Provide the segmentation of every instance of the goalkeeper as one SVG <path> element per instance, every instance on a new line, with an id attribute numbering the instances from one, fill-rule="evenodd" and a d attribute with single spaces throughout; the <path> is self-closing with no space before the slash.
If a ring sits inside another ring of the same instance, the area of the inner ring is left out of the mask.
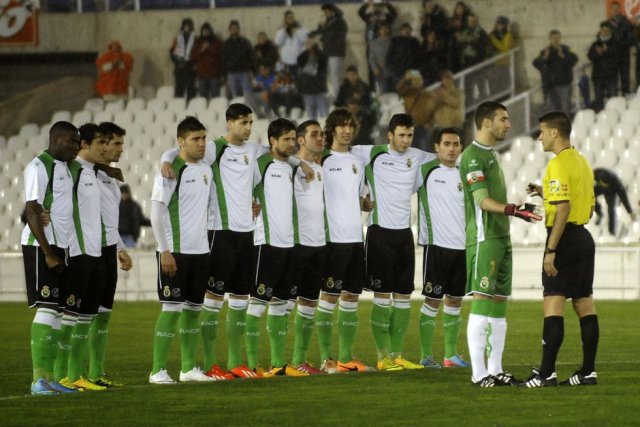
<path id="1" fill-rule="evenodd" d="M 504 140 L 511 126 L 506 107 L 496 102 L 486 102 L 478 106 L 473 116 L 477 131 L 476 139 L 464 150 L 461 158 L 460 171 L 464 197 L 466 225 L 467 294 L 473 294 L 473 299 L 467 329 L 467 337 L 472 369 L 472 384 L 479 387 L 510 386 L 521 383 L 502 368 L 502 354 L 504 349 L 507 326 L 506 320 L 507 300 L 511 293 L 512 271 L 512 251 L 508 216 L 516 216 L 529 222 L 542 220 L 539 215 L 511 204 L 507 204 L 505 181 L 494 148 L 497 142 Z M 485 352 L 488 358 L 485 364 Z"/>

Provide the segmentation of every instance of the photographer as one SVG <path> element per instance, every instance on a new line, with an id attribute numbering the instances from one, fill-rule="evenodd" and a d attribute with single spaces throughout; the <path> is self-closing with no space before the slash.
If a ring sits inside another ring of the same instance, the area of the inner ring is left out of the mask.
<path id="1" fill-rule="evenodd" d="M 608 21 L 603 21 L 600 25 L 600 29 L 595 42 L 593 42 L 588 52 L 588 57 L 592 62 L 592 79 L 594 87 L 595 99 L 592 107 L 596 111 L 602 110 L 604 106 L 604 99 L 617 95 L 617 66 L 619 53 L 614 40 L 611 35 L 611 28 Z"/>
<path id="2" fill-rule="evenodd" d="M 533 62 L 534 67 L 540 71 L 546 108 L 550 110 L 562 111 L 569 115 L 571 111 L 571 95 L 573 75 L 573 68 L 578 61 L 577 55 L 571 51 L 569 47 L 561 43 L 561 34 L 559 30 L 555 29 L 549 33 L 549 45 L 543 49 Z"/>

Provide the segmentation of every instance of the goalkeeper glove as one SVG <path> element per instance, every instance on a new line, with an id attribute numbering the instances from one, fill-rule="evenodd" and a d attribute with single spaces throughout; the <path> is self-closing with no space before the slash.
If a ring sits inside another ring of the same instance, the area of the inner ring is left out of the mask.
<path id="1" fill-rule="evenodd" d="M 542 217 L 530 210 L 529 210 L 522 206 L 518 206 L 514 204 L 506 204 L 504 211 L 505 215 L 514 216 L 524 220 L 528 222 L 533 222 L 542 220 Z"/>

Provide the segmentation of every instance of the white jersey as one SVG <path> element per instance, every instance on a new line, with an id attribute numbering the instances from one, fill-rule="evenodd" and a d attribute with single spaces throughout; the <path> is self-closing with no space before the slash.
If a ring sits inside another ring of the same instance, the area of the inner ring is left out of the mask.
<path id="1" fill-rule="evenodd" d="M 69 253 L 72 257 L 85 254 L 94 257 L 101 257 L 102 243 L 101 199 L 96 170 L 94 170 L 94 164 L 87 161 L 78 156 L 76 160 L 70 163 L 70 169 L 74 180 L 73 217 L 75 232 L 70 243 Z"/>
<path id="2" fill-rule="evenodd" d="M 349 152 L 330 151 L 324 154 L 322 163 L 324 174 L 324 186 L 327 235 L 327 241 L 338 243 L 352 243 L 363 242 L 360 202 L 360 196 L 364 197 L 367 193 L 364 181 L 364 163 L 356 156 Z"/>
<path id="3" fill-rule="evenodd" d="M 324 172 L 321 166 L 313 162 L 307 162 L 302 160 L 315 171 L 315 178 L 312 182 L 307 182 L 304 172 L 299 168 L 295 168 L 294 183 L 294 240 L 296 244 L 316 247 L 326 245 L 325 230 L 325 218 L 323 178 Z"/>
<path id="4" fill-rule="evenodd" d="M 230 230 L 242 232 L 253 231 L 254 225 L 252 212 L 253 170 L 257 158 L 269 152 L 269 148 L 258 144 L 245 142 L 240 145 L 234 145 L 227 142 L 224 138 L 220 136 L 217 140 L 207 142 L 204 160 L 212 168 L 215 187 L 213 191 L 216 197 L 212 198 L 208 213 L 208 230 Z M 173 149 L 161 156 L 163 162 L 171 162 L 178 156 L 178 149 Z"/>
<path id="5" fill-rule="evenodd" d="M 422 245 L 434 245 L 445 248 L 461 250 L 465 249 L 465 218 L 464 197 L 459 169 L 455 167 L 451 168 L 443 165 L 437 159 L 422 166 L 416 176 L 415 188 L 418 192 L 419 233 L 417 242 Z"/>
<path id="6" fill-rule="evenodd" d="M 36 201 L 45 209 L 49 211 L 50 219 L 50 224 L 43 228 L 49 244 L 65 249 L 69 247 L 69 243 L 73 230 L 73 206 L 72 202 L 73 182 L 67 163 L 55 159 L 45 150 L 30 162 L 25 169 L 24 178 L 25 202 Z M 39 246 L 28 224 L 23 229 L 21 240 L 21 245 Z"/>
<path id="7" fill-rule="evenodd" d="M 207 233 L 207 209 L 212 181 L 212 169 L 204 160 L 197 163 L 187 163 L 181 157 L 176 157 L 172 164 L 177 179 L 166 179 L 159 174 L 155 177 L 151 200 L 162 203 L 168 207 L 163 220 L 164 228 L 171 253 L 194 254 L 203 254 L 209 252 Z"/>
<path id="8" fill-rule="evenodd" d="M 369 225 L 376 224 L 388 229 L 405 229 L 410 227 L 411 213 L 411 197 L 414 192 L 414 184 L 416 174 L 421 165 L 435 158 L 434 154 L 410 147 L 403 153 L 396 152 L 390 148 L 389 144 L 375 146 L 363 145 L 353 147 L 351 151 L 366 163 L 366 179 L 372 198 L 375 202 L 374 208 L 369 216 Z"/>
<path id="9" fill-rule="evenodd" d="M 294 247 L 293 230 L 293 185 L 292 181 L 293 169 L 288 163 L 273 159 L 271 153 L 258 158 L 254 171 L 255 194 L 261 206 L 261 212 L 256 221 L 254 235 L 254 245 L 266 244 L 277 247 L 284 248 Z"/>
<path id="10" fill-rule="evenodd" d="M 119 222 L 119 206 L 121 198 L 121 192 L 117 180 L 108 176 L 105 171 L 99 170 L 97 176 L 101 199 L 101 211 L 103 227 L 103 246 L 109 246 L 116 245 L 120 239 L 118 230 Z"/>

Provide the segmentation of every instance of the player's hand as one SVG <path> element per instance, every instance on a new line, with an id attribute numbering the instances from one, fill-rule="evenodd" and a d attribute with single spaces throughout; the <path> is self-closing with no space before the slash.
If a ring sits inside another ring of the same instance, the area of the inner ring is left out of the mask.
<path id="1" fill-rule="evenodd" d="M 365 212 L 371 212 L 375 206 L 375 201 L 371 200 L 369 195 L 368 194 L 365 198 L 361 198 L 361 210 Z"/>
<path id="2" fill-rule="evenodd" d="M 126 250 L 122 250 L 117 252 L 118 259 L 120 263 L 120 268 L 124 271 L 128 271 L 132 269 L 133 267 L 132 261 L 129 255 Z"/>
<path id="3" fill-rule="evenodd" d="M 45 227 L 49 225 L 50 223 L 50 215 L 48 210 L 45 209 L 44 208 L 40 214 L 40 220 L 42 224 L 43 227 Z"/>
<path id="4" fill-rule="evenodd" d="M 304 174 L 305 174 L 305 178 L 307 182 L 312 182 L 315 178 L 315 173 L 313 169 L 307 164 L 305 162 L 301 161 L 300 163 L 300 167 Z"/>
<path id="5" fill-rule="evenodd" d="M 171 179 L 176 179 L 175 173 L 169 162 L 163 162 L 160 170 L 161 174 L 164 178 Z"/>
<path id="6" fill-rule="evenodd" d="M 57 255 L 53 254 L 45 254 L 45 261 L 48 268 L 55 273 L 59 274 L 63 272 L 65 266 L 63 262 Z"/>
<path id="7" fill-rule="evenodd" d="M 525 209 L 522 205 L 518 206 L 514 204 L 509 204 L 505 206 L 504 211 L 505 215 L 514 216 L 524 220 L 528 222 L 536 222 L 542 220 L 542 216 L 539 215 L 529 210 Z"/>
<path id="8" fill-rule="evenodd" d="M 261 205 L 254 199 L 252 202 L 252 207 L 253 219 L 255 220 L 257 218 L 261 211 Z"/>
<path id="9" fill-rule="evenodd" d="M 176 273 L 177 269 L 176 261 L 174 257 L 170 251 L 166 251 L 161 253 L 160 257 L 161 267 L 163 273 L 170 277 L 174 277 Z"/>
<path id="10" fill-rule="evenodd" d="M 544 255 L 543 264 L 543 268 L 545 272 L 548 276 L 554 277 L 557 276 L 558 272 L 554 265 L 555 259 L 555 253 L 548 253 Z"/>
<path id="11" fill-rule="evenodd" d="M 527 194 L 530 196 L 538 196 L 543 197 L 543 191 L 542 186 L 538 185 L 534 183 L 529 183 L 526 189 Z"/>

